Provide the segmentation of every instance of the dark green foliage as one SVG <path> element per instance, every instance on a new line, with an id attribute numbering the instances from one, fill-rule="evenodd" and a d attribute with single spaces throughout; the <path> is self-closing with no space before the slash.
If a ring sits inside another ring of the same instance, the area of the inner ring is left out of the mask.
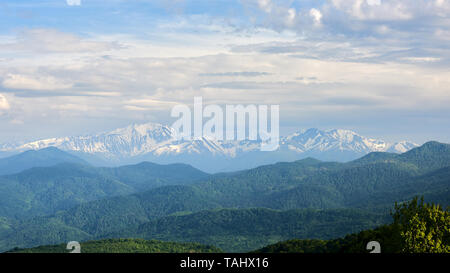
<path id="1" fill-rule="evenodd" d="M 406 162 L 411 163 L 417 166 L 422 173 L 438 169 L 449 166 L 450 158 L 450 144 L 445 144 L 433 141 L 426 143 L 420 147 L 411 150 L 405 153 L 398 155 L 399 160 Z"/>
<path id="2" fill-rule="evenodd" d="M 148 162 L 143 162 L 136 165 L 131 165 L 114 168 L 101 168 L 101 174 L 108 175 L 132 187 L 138 191 L 143 191 L 162 186 L 182 184 L 190 183 L 197 180 L 203 179 L 209 176 L 209 175 L 188 165 L 182 164 L 161 165 Z"/>
<path id="3" fill-rule="evenodd" d="M 239 172 L 229 175 L 217 175 L 204 182 L 193 185 L 224 207 L 262 207 L 278 209 L 358 207 L 366 209 L 388 209 L 398 200 L 407 200 L 418 194 L 422 194 L 425 186 L 427 176 L 433 176 L 433 183 L 440 185 L 439 189 L 429 185 L 426 190 L 426 195 L 433 196 L 449 189 L 450 185 L 449 176 L 446 176 L 446 170 L 450 165 L 450 145 L 431 142 L 404 154 L 400 155 L 385 153 L 379 153 L 371 154 L 357 161 L 346 163 L 327 163 L 312 159 L 306 159 L 291 163 L 280 163 Z M 372 199 L 375 194 L 378 200 Z M 445 205 L 450 203 L 441 202 Z M 432 162 L 422 162 L 424 160 Z"/>
<path id="4" fill-rule="evenodd" d="M 450 144 L 446 144 L 433 141 L 430 141 L 421 146 L 402 154 L 397 154 L 377 152 L 371 153 L 359 159 L 349 162 L 354 165 L 362 165 L 370 163 L 400 163 L 409 164 L 416 167 L 418 171 L 423 173 L 449 166 L 450 158 Z"/>
<path id="5" fill-rule="evenodd" d="M 366 230 L 346 236 L 345 237 L 331 240 L 311 240 L 293 239 L 286 241 L 276 243 L 254 251 L 256 253 L 368 253 L 371 251 L 366 249 L 368 242 L 375 241 L 380 243 L 382 253 L 401 253 L 401 240 L 398 232 L 393 225 L 384 225 L 373 230 Z"/>
<path id="6" fill-rule="evenodd" d="M 195 177 L 191 170 L 179 166 L 165 169 L 169 174 L 162 172 L 160 177 L 151 175 L 154 171 L 145 172 L 145 170 L 155 168 L 154 164 L 142 164 L 114 169 L 102 168 L 91 173 L 85 165 L 81 171 L 65 170 L 63 174 L 68 173 L 68 179 L 82 172 L 83 179 L 98 175 L 110 181 L 141 189 L 148 185 L 171 184 L 140 193 L 98 200 L 81 204 L 47 217 L 21 220 L 14 224 L 14 230 L 5 229 L 4 236 L 0 236 L 0 250 L 48 244 L 45 240 L 37 235 L 45 231 L 53 243 L 67 242 L 69 231 L 89 239 L 93 239 L 108 235 L 127 237 L 139 236 L 144 238 L 183 241 L 189 240 L 207 243 L 212 242 L 226 250 L 242 251 L 256 248 L 265 244 L 295 237 L 325 239 L 333 238 L 388 222 L 384 217 L 396 201 L 409 201 L 414 195 L 422 194 L 430 201 L 438 200 L 442 205 L 449 205 L 450 175 L 449 144 L 429 143 L 403 155 L 377 153 L 349 163 L 324 163 L 311 158 L 291 163 L 281 163 L 228 174 L 219 174 L 205 178 L 199 182 L 187 181 L 175 170 L 179 168 Z M 291 211 L 285 212 L 266 210 L 216 210 L 224 208 L 252 208 L 256 207 Z M 346 209 L 336 214 L 336 220 L 324 212 L 330 209 Z M 18 191 L 4 196 L 6 200 L 15 194 L 24 195 L 19 186 Z M 22 209 L 23 204 L 10 202 L 13 209 Z M 43 230 L 41 225 L 47 221 L 53 225 Z M 312 208 L 301 213 L 291 213 L 304 208 Z M 301 227 L 294 223 L 306 217 Z M 266 227 L 268 231 L 255 229 L 259 226 Z M 381 232 L 380 241 L 386 233 Z M 377 215 L 376 220 L 369 215 Z M 310 211 L 315 217 L 305 212 Z M 185 185 L 172 186 L 177 183 Z"/>
<path id="7" fill-rule="evenodd" d="M 399 205 L 396 204 L 395 211 L 393 215 L 394 221 L 393 225 L 397 227 L 400 231 L 400 235 L 402 242 L 402 251 L 409 253 L 450 253 L 450 208 L 444 209 L 439 205 L 425 203 L 423 198 L 419 201 L 417 197 L 410 202 Z"/>
<path id="8" fill-rule="evenodd" d="M 255 253 L 331 253 L 336 252 L 332 249 L 329 249 L 328 245 L 330 241 L 313 239 L 304 240 L 295 239 L 281 242 L 267 246 L 255 251 Z"/>
<path id="9" fill-rule="evenodd" d="M 366 201 L 362 201 L 360 207 L 375 207 L 381 203 L 386 203 L 393 204 L 396 202 L 401 202 L 410 200 L 419 194 L 423 196 L 427 202 L 432 202 L 442 204 L 446 206 L 450 205 L 450 167 L 446 167 L 426 174 L 418 176 L 405 181 L 406 182 L 394 186 L 388 191 L 376 192 L 367 197 Z"/>
<path id="10" fill-rule="evenodd" d="M 185 243 L 165 242 L 153 240 L 149 241 L 138 239 L 108 239 L 104 240 L 81 242 L 81 253 L 222 253 L 220 249 L 213 246 L 202 245 L 197 243 Z M 9 252 L 15 253 L 68 253 L 71 251 L 66 249 L 65 243 L 60 245 L 44 246 L 28 249 L 16 249 Z"/>
<path id="11" fill-rule="evenodd" d="M 33 219 L 33 225 L 21 225 L 19 224 L 15 226 L 8 232 L 4 233 L 4 240 L 0 241 L 0 251 L 5 251 L 13 248 L 14 247 L 31 247 L 40 245 L 57 244 L 62 242 L 77 241 L 77 240 L 82 241 L 92 239 L 91 235 L 77 228 L 66 225 L 57 219 L 48 217 L 41 217 Z M 27 244 L 23 244 L 22 242 L 28 242 Z M 60 239 L 64 237 L 64 241 Z M 8 246 L 12 243 L 12 247 Z"/>
<path id="12" fill-rule="evenodd" d="M 178 212 L 198 211 L 207 208 L 217 208 L 218 206 L 203 195 L 199 194 L 196 190 L 186 186 L 170 186 L 155 189 L 145 193 L 132 195 L 122 196 L 85 203 L 65 211 L 59 212 L 53 216 L 32 218 L 19 221 L 15 224 L 15 228 L 0 238 L 0 252 L 15 247 L 28 247 L 40 245 L 53 244 L 64 242 L 68 240 L 82 240 L 72 237 L 66 237 L 66 230 L 69 226 L 83 235 L 83 240 L 93 239 L 103 234 L 118 231 L 136 226 L 156 218 L 172 214 Z M 47 234 L 53 238 L 58 238 L 58 240 L 47 241 L 47 237 L 39 235 L 42 233 Z M 51 226 L 42 226 L 47 222 L 56 223 Z"/>
<path id="13" fill-rule="evenodd" d="M 80 203 L 117 195 L 130 194 L 134 192 L 133 188 L 119 181 L 107 178 L 98 174 L 94 168 L 84 165 L 68 164 L 64 163 L 53 167 L 39 168 L 34 168 L 18 174 L 0 177 L 0 216 L 15 218 L 21 218 L 49 214 L 72 207 Z"/>
<path id="14" fill-rule="evenodd" d="M 6 233 L 11 231 L 11 228 L 13 224 L 9 219 L 0 217 L 0 238 L 6 234 Z"/>
<path id="15" fill-rule="evenodd" d="M 342 236 L 350 232 L 354 232 L 385 223 L 388 219 L 380 215 L 367 213 L 355 210 L 299 210 L 279 211 L 267 209 L 221 209 L 223 210 L 205 211 L 183 216 L 164 217 L 141 225 L 136 228 L 110 235 L 112 237 L 133 237 L 171 241 L 189 241 L 212 244 L 230 252 L 246 252 L 274 241 L 291 238 L 320 238 L 327 239 Z"/>
<path id="16" fill-rule="evenodd" d="M 281 211 L 266 209 L 222 209 L 218 210 L 204 211 L 185 215 L 164 217 L 141 223 L 136 222 L 123 230 L 107 234 L 96 234 L 98 227 L 88 226 L 76 226 L 77 222 L 69 224 L 57 217 L 45 218 L 47 217 L 36 218 L 31 221 L 18 226 L 17 231 L 8 235 L 4 240 L 0 241 L 0 249 L 6 250 L 15 247 L 21 248 L 72 241 L 81 241 L 102 238 L 138 238 L 180 242 L 195 242 L 217 246 L 226 251 L 235 252 L 245 252 L 282 240 L 292 238 L 321 238 L 326 239 L 335 238 L 353 232 L 375 227 L 387 222 L 389 217 L 378 214 L 372 214 L 357 210 L 312 210 L 314 209 Z M 105 223 L 104 230 L 114 230 L 112 223 Z"/>
<path id="17" fill-rule="evenodd" d="M 170 186 L 155 189 L 145 193 L 128 196 L 122 196 L 111 199 L 101 200 L 84 204 L 57 215 L 55 216 L 68 224 L 85 230 L 94 235 L 98 235 L 119 230 L 137 225 L 159 217 L 166 216 L 178 212 L 189 212 L 220 207 L 214 201 L 195 189 L 185 186 Z"/>
<path id="18" fill-rule="evenodd" d="M 44 215 L 71 208 L 82 203 L 120 195 L 124 195 L 147 190 L 161 186 L 181 184 L 189 184 L 208 175 L 187 165 L 180 164 L 166 165 L 159 165 L 145 162 L 140 164 L 115 168 L 97 168 L 86 165 L 63 163 L 50 167 L 33 168 L 17 174 L 0 177 L 0 216 L 12 218 L 20 218 Z"/>
<path id="19" fill-rule="evenodd" d="M 450 213 L 449 209 L 444 209 L 438 205 L 424 203 L 422 198 L 420 202 L 417 197 L 410 201 L 399 205 L 395 205 L 395 210 L 393 214 L 393 223 L 388 225 L 384 225 L 372 230 L 366 230 L 337 239 L 327 241 L 319 240 L 291 240 L 270 245 L 256 251 L 264 253 L 275 253 L 279 252 L 288 253 L 367 253 L 371 250 L 366 249 L 368 243 L 372 241 L 376 241 L 380 243 L 382 253 L 450 253 Z"/>

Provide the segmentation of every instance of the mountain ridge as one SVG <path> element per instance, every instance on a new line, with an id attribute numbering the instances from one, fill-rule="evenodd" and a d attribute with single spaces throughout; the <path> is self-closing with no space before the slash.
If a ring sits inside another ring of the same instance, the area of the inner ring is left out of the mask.
<path id="1" fill-rule="evenodd" d="M 144 237 L 153 233 L 147 233 L 147 223 L 163 223 L 167 220 L 186 219 L 194 219 L 198 215 L 212 215 L 200 211 L 215 211 L 223 209 L 241 209 L 246 210 L 256 208 L 282 211 L 311 209 L 316 210 L 355 209 L 379 215 L 388 215 L 394 203 L 408 201 L 420 194 L 427 200 L 446 206 L 450 204 L 450 158 L 449 144 L 430 142 L 407 153 L 396 155 L 392 162 L 385 162 L 377 157 L 366 159 L 364 163 L 352 162 L 345 163 L 333 162 L 323 162 L 311 159 L 280 163 L 230 174 L 218 174 L 184 185 L 171 185 L 154 188 L 147 191 L 86 202 L 49 216 L 29 218 L 14 224 L 14 230 L 9 229 L 9 220 L 3 221 L 3 236 L 0 236 L 0 249 L 7 250 L 15 246 L 24 247 L 53 243 L 67 242 L 69 240 L 88 240 L 119 232 L 143 225 L 146 227 L 143 233 L 135 233 Z M 325 218 L 322 227 L 329 223 Z M 425 164 L 430 159 L 436 162 Z M 182 218 L 183 215 L 195 217 Z M 225 241 L 232 241 L 229 236 Z M 242 219 L 235 222 L 241 223 Z"/>
<path id="2" fill-rule="evenodd" d="M 163 165 L 147 162 L 142 162 L 136 165 L 129 165 L 118 167 L 95 167 L 88 164 L 80 164 L 76 162 L 62 162 L 51 166 L 35 166 L 17 173 L 0 176 L 0 217 L 4 216 L 14 218 L 20 218 L 47 214 L 70 208 L 83 202 L 92 201 L 104 198 L 135 193 L 162 186 L 188 184 L 198 179 L 205 178 L 207 174 L 188 165 L 181 164 Z M 43 150 L 33 151 L 33 154 L 38 154 Z"/>
<path id="3" fill-rule="evenodd" d="M 4 175 L 16 173 L 32 168 L 37 167 L 47 167 L 55 165 L 63 162 L 70 163 L 74 163 L 84 165 L 89 164 L 84 160 L 79 158 L 69 153 L 62 151 L 55 147 L 48 147 L 38 150 L 30 150 L 23 152 L 19 154 L 0 159 L 0 175 Z"/>
<path id="4" fill-rule="evenodd" d="M 40 149 L 48 147 L 55 147 L 73 154 L 95 165 L 101 165 L 110 164 L 114 166 L 137 163 L 143 161 L 148 161 L 165 164 L 174 163 L 184 163 L 192 165 L 200 170 L 212 173 L 247 169 L 266 164 L 270 164 L 283 161 L 293 161 L 308 157 L 312 157 L 322 160 L 343 162 L 353 160 L 371 152 L 386 152 L 403 153 L 419 145 L 412 142 L 404 141 L 391 143 L 378 139 L 364 137 L 350 130 L 339 129 L 327 130 L 321 130 L 313 128 L 296 132 L 280 139 L 280 148 L 273 152 L 260 152 L 260 140 L 224 141 L 205 138 L 186 140 L 176 140 L 174 128 L 157 123 L 146 123 L 144 124 L 134 124 L 107 132 L 91 135 L 70 137 L 52 138 L 19 144 L 0 145 L 0 152 L 9 152 Z"/>

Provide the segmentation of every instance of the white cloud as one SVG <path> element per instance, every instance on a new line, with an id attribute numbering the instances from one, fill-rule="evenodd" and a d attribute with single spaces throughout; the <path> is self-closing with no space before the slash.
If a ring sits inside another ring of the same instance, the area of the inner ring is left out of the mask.
<path id="1" fill-rule="evenodd" d="M 436 0 L 435 3 L 435 4 L 437 7 L 441 7 L 445 5 L 446 1 L 447 0 Z"/>
<path id="2" fill-rule="evenodd" d="M 70 88 L 74 85 L 52 76 L 33 76 L 17 74 L 7 74 L 2 83 L 3 87 L 11 89 L 15 89 L 38 90 L 53 90 L 66 89 Z"/>
<path id="3" fill-rule="evenodd" d="M 258 4 L 261 9 L 267 13 L 273 12 L 272 11 L 272 4 L 271 0 L 258 0 Z"/>
<path id="4" fill-rule="evenodd" d="M 381 5 L 381 0 L 367 0 L 367 4 L 371 6 L 377 6 Z"/>
<path id="5" fill-rule="evenodd" d="M 83 52 L 83 53 L 107 51 L 122 48 L 122 46 L 113 42 L 107 42 L 91 41 L 76 35 L 52 29 L 27 29 L 20 32 L 13 42 L 5 43 L 0 43 L 0 49 L 12 51 L 28 51 L 40 53 L 64 53 Z"/>
<path id="6" fill-rule="evenodd" d="M 9 122 L 12 124 L 17 125 L 21 125 L 25 123 L 21 120 L 19 119 L 18 119 L 13 119 Z"/>
<path id="7" fill-rule="evenodd" d="M 241 0 L 245 6 L 251 7 L 247 10 L 252 10 L 257 12 L 250 18 L 258 22 L 255 24 L 261 24 L 261 26 L 279 31 L 286 29 L 291 29 L 296 28 L 296 24 L 300 21 L 299 16 L 300 14 L 295 7 L 291 5 L 293 1 L 283 1 L 261 0 Z M 258 14 L 258 10 L 263 12 Z"/>
<path id="8" fill-rule="evenodd" d="M 66 103 L 68 104 L 64 104 L 52 105 L 51 108 L 54 109 L 64 111 L 78 111 L 85 112 L 91 109 L 90 108 L 88 105 L 82 104 L 76 104 Z"/>
<path id="9" fill-rule="evenodd" d="M 94 120 L 144 120 L 150 112 L 161 123 L 174 103 L 191 103 L 194 96 L 201 95 L 211 103 L 279 103 L 286 118 L 282 121 L 300 124 L 304 121 L 326 120 L 337 115 L 352 121 L 356 110 L 361 117 L 385 113 L 387 108 L 407 114 L 420 110 L 444 108 L 450 103 L 450 74 L 445 63 L 450 55 L 445 43 L 434 43 L 450 36 L 446 24 L 438 24 L 440 29 L 423 27 L 428 17 L 412 22 L 419 27 L 412 30 L 400 27 L 410 24 L 394 20 L 407 20 L 421 13 L 407 1 L 398 2 L 369 0 L 359 1 L 334 1 L 337 6 L 323 5 L 294 6 L 292 1 L 248 0 L 263 19 L 248 27 L 234 26 L 206 17 L 180 17 L 175 21 L 167 20 L 137 38 L 131 34 L 93 35 L 88 38 L 49 29 L 27 30 L 10 39 L 0 39 L 0 83 L 14 95 L 12 116 L 28 124 L 39 122 L 44 115 L 56 124 L 62 120 L 61 114 L 74 120 L 64 120 L 64 124 L 82 124 Z M 445 14 L 448 1 L 430 1 L 430 7 L 422 9 L 425 16 L 438 6 L 441 13 Z M 0 97 L 0 108 L 11 108 L 5 97 Z M 362 35 L 347 35 L 349 29 Z M 49 101 L 60 106 L 49 107 Z M 111 41 L 119 41 L 125 48 Z M 314 25 L 323 27 L 307 29 Z"/>
<path id="10" fill-rule="evenodd" d="M 8 101 L 4 95 L 0 94 L 0 111 L 5 110 L 9 110 L 10 108 L 9 102 Z"/>
<path id="11" fill-rule="evenodd" d="M 440 58 L 432 57 L 405 57 L 401 59 L 403 59 L 407 61 L 418 63 L 425 62 L 423 63 L 432 62 L 437 62 L 441 60 Z"/>
<path id="12" fill-rule="evenodd" d="M 286 18 L 286 24 L 288 25 L 292 25 L 295 21 L 296 17 L 297 13 L 296 15 L 296 9 L 292 8 L 289 8 L 287 12 L 288 14 Z"/>
<path id="13" fill-rule="evenodd" d="M 310 9 L 309 13 L 311 17 L 312 17 L 314 21 L 314 25 L 318 26 L 321 25 L 321 20 L 323 15 L 322 14 L 320 11 L 314 8 Z"/>
<path id="14" fill-rule="evenodd" d="M 380 25 L 375 27 L 375 31 L 379 34 L 383 35 L 388 33 L 390 32 L 390 28 L 388 26 L 384 25 Z"/>
<path id="15" fill-rule="evenodd" d="M 388 0 L 381 1 L 371 0 L 363 1 L 365 0 L 332 0 L 333 6 L 339 10 L 343 11 L 353 17 L 360 20 L 405 20 L 413 18 L 413 12 L 412 12 L 415 8 L 414 6 L 408 5 L 409 0 L 404 2 Z"/>
<path id="16" fill-rule="evenodd" d="M 394 0 L 331 0 L 332 5 L 338 10 L 342 11 L 354 18 L 361 20 L 387 21 L 392 20 L 410 20 L 425 16 L 432 16 L 437 15 L 443 17 L 448 17 L 450 10 L 450 4 L 448 0 L 437 0 L 433 1 L 427 0 L 406 0 L 402 1 Z"/>
<path id="17" fill-rule="evenodd" d="M 66 0 L 67 5 L 72 6 L 80 6 L 81 4 L 81 0 Z"/>

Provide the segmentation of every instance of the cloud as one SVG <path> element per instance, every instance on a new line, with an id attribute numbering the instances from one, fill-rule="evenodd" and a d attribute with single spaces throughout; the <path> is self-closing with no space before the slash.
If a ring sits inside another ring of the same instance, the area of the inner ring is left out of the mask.
<path id="1" fill-rule="evenodd" d="M 353 17 L 360 20 L 405 20 L 413 18 L 413 7 L 400 1 L 396 1 L 386 0 L 382 1 L 370 0 L 332 0 L 334 7 L 338 10 L 340 10 Z M 421 0 L 414 0 L 415 2 Z"/>
<path id="2" fill-rule="evenodd" d="M 363 20 L 383 21 L 408 20 L 418 19 L 419 17 L 423 18 L 437 16 L 448 15 L 450 4 L 448 0 L 437 0 L 433 1 L 427 0 L 406 0 L 402 1 L 394 0 L 331 0 L 332 5 L 337 11 L 341 11 L 356 19 Z"/>
<path id="3" fill-rule="evenodd" d="M 211 73 L 203 73 L 199 74 L 199 76 L 208 77 L 254 77 L 265 76 L 270 75 L 270 73 L 264 72 L 244 71 L 242 72 L 231 72 Z"/>
<path id="4" fill-rule="evenodd" d="M 51 108 L 54 109 L 64 111 L 77 111 L 86 112 L 91 109 L 90 108 L 88 105 L 75 104 L 67 103 L 68 104 L 64 104 L 52 105 Z"/>
<path id="5" fill-rule="evenodd" d="M 10 89 L 15 89 L 38 90 L 53 90 L 66 89 L 70 88 L 74 85 L 52 76 L 33 76 L 17 74 L 9 74 L 3 79 L 2 83 L 3 87 Z"/>
<path id="6" fill-rule="evenodd" d="M 260 8 L 267 13 L 273 12 L 272 11 L 272 4 L 271 0 L 258 0 L 257 3 L 258 1 L 259 8 Z"/>
<path id="7" fill-rule="evenodd" d="M 25 123 L 21 120 L 19 119 L 18 119 L 13 119 L 9 122 L 12 124 L 17 125 L 21 125 Z"/>
<path id="8" fill-rule="evenodd" d="M 314 8 L 313 8 L 311 9 L 310 10 L 309 15 L 313 18 L 314 22 L 314 25 L 318 26 L 321 25 L 322 16 L 323 16 L 321 12 L 318 10 Z"/>
<path id="9" fill-rule="evenodd" d="M 251 19 L 257 21 L 262 26 L 280 31 L 284 29 L 289 29 L 295 27 L 299 19 L 299 14 L 296 8 L 291 5 L 292 1 L 283 1 L 261 0 L 242 0 L 244 6 L 249 6 L 248 10 L 252 10 L 253 11 L 258 10 L 262 12 L 261 14 L 256 13 L 256 14 L 251 15 Z"/>
<path id="10" fill-rule="evenodd" d="M 10 101 L 0 97 L 0 105 L 9 107 L 8 117 L 23 121 L 25 125 L 42 124 L 44 119 L 54 127 L 39 130 L 64 135 L 78 124 L 81 132 L 86 128 L 95 132 L 99 125 L 145 121 L 151 115 L 159 122 L 173 122 L 168 117 L 173 103 L 192 103 L 193 96 L 203 96 L 206 103 L 233 104 L 276 103 L 281 105 L 282 123 L 294 126 L 316 123 L 321 127 L 355 123 L 354 114 L 358 113 L 359 124 L 379 129 L 387 123 L 401 123 L 419 111 L 435 116 L 441 126 L 449 123 L 450 81 L 450 51 L 448 47 L 450 28 L 448 20 L 450 1 L 330 0 L 238 0 L 246 7 L 245 12 L 225 16 L 217 7 L 228 1 L 219 1 L 196 9 L 188 8 L 172 17 L 154 18 L 145 11 L 133 9 L 145 1 L 112 1 L 111 5 L 129 4 L 135 19 L 122 22 L 118 13 L 114 34 L 104 32 L 102 25 L 90 24 L 89 35 L 84 35 L 83 24 L 58 27 L 62 30 L 47 29 L 44 20 L 40 29 L 24 29 L 12 37 L 5 33 L 0 40 L 0 90 Z M 27 138 L 35 134 L 30 128 Z M 185 6 L 192 5 L 186 0 Z"/>
<path id="11" fill-rule="evenodd" d="M 404 57 L 403 59 L 410 62 L 417 63 L 422 63 L 436 62 L 440 61 L 440 58 L 432 57 Z"/>
<path id="12" fill-rule="evenodd" d="M 25 29 L 18 34 L 14 42 L 6 43 L 0 43 L 0 49 L 11 51 L 23 51 L 39 53 L 71 53 L 80 52 L 84 53 L 95 52 L 101 52 L 124 48 L 116 42 L 107 42 L 91 41 L 76 35 L 52 29 L 41 29 Z"/>
<path id="13" fill-rule="evenodd" d="M 8 110 L 10 109 L 10 105 L 9 105 L 8 101 L 4 95 L 0 94 L 0 111 Z"/>
<path id="14" fill-rule="evenodd" d="M 431 42 L 429 38 L 433 38 L 433 33 L 439 30 L 444 34 L 450 27 L 450 0 L 405 0 L 401 1 L 395 0 L 325 0 L 321 1 L 309 0 L 300 1 L 296 0 L 240 0 L 252 12 L 248 12 L 250 27 L 271 29 L 279 32 L 288 31 L 294 31 L 300 36 L 307 37 L 344 37 L 348 38 L 359 37 L 378 38 L 380 43 L 402 40 L 409 41 L 413 37 L 415 42 L 422 38 L 423 44 L 427 40 Z M 444 40 L 446 36 L 442 34 L 438 40 Z M 316 26 L 321 26 L 320 30 Z"/>
<path id="15" fill-rule="evenodd" d="M 81 0 L 66 0 L 67 5 L 72 6 L 80 6 L 81 4 Z"/>

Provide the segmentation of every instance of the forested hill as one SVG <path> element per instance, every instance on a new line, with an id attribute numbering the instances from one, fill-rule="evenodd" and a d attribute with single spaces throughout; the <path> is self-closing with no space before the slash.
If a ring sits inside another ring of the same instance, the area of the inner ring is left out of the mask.
<path id="1" fill-rule="evenodd" d="M 14 174 L 0 176 L 0 217 L 6 217 L 16 219 L 21 219 L 52 214 L 62 210 L 66 210 L 82 203 L 116 196 L 120 196 L 144 191 L 163 186 L 176 185 L 187 185 L 204 178 L 209 175 L 190 166 L 181 164 L 162 165 L 146 162 L 140 164 L 113 168 L 97 168 L 86 164 L 70 163 L 60 163 L 54 166 L 44 167 L 36 167 Z"/>
<path id="2" fill-rule="evenodd" d="M 80 244 L 81 248 L 81 253 L 220 253 L 223 251 L 218 248 L 213 246 L 202 245 L 197 243 L 185 243 L 165 242 L 153 240 L 133 239 L 108 239 L 104 240 L 83 242 Z M 11 250 L 12 253 L 68 253 L 72 250 L 66 250 L 67 244 L 62 244 L 60 245 L 55 245 L 43 246 L 27 249 L 19 249 Z"/>
<path id="3" fill-rule="evenodd" d="M 0 175 L 12 174 L 21 172 L 21 171 L 36 167 L 47 167 L 56 165 L 62 163 L 73 163 L 87 165 L 88 163 L 81 159 L 73 155 L 53 147 L 49 147 L 44 149 L 38 150 L 31 150 L 12 156 L 5 158 L 0 158 Z"/>
<path id="4" fill-rule="evenodd" d="M 372 230 L 365 230 L 358 233 L 350 234 L 344 237 L 331 240 L 324 240 L 310 239 L 306 240 L 294 239 L 270 245 L 255 251 L 257 253 L 368 253 L 374 249 L 368 246 L 368 242 L 375 242 L 379 244 L 378 252 L 385 253 L 450 253 L 450 207 L 445 208 L 437 204 L 428 204 L 417 198 L 415 198 L 409 202 L 396 206 L 393 211 L 393 223 L 388 225 L 384 225 Z"/>
<path id="5" fill-rule="evenodd" d="M 364 218 L 356 211 L 351 217 L 343 211 L 324 212 L 302 211 L 280 212 L 257 209 L 255 210 L 218 210 L 216 217 L 212 217 L 215 212 L 203 212 L 188 220 L 182 218 L 162 219 L 156 222 L 146 224 L 132 231 L 126 231 L 134 236 L 158 237 L 162 239 L 191 241 L 195 240 L 212 242 L 223 245 L 229 251 L 233 249 L 242 252 L 261 244 L 276 240 L 281 233 L 280 229 L 286 230 L 285 237 L 304 236 L 308 229 L 320 229 L 321 217 L 332 218 L 334 222 L 328 224 L 337 232 L 342 224 L 341 220 L 353 221 Z M 330 240 L 312 239 L 293 239 L 266 246 L 253 252 L 258 253 L 368 253 L 375 250 L 372 246 L 368 248 L 369 242 L 378 244 L 376 251 L 383 253 L 450 253 L 450 208 L 444 208 L 438 205 L 427 204 L 415 197 L 412 201 L 395 206 L 392 214 L 393 223 Z M 137 239 L 109 239 L 105 240 L 81 242 L 82 253 L 126 253 L 221 252 L 219 248 L 192 243 L 179 243 Z M 16 249 L 11 252 L 34 253 L 68 253 L 64 245 L 45 246 L 29 249 Z M 371 219 L 366 214 L 364 220 Z M 358 228 L 355 221 L 353 227 Z M 322 237 L 330 236 L 325 233 Z M 303 228 L 301 222 L 306 223 Z M 292 220 L 297 218 L 297 223 Z"/>
<path id="6" fill-rule="evenodd" d="M 132 195 L 125 195 L 84 203 L 49 216 L 23 220 L 10 224 L 7 218 L 4 230 L 0 232 L 0 249 L 5 250 L 15 247 L 27 247 L 43 244 L 65 242 L 72 239 L 85 240 L 100 238 L 108 234 L 117 234 L 125 230 L 134 230 L 139 227 L 138 235 L 151 239 L 149 234 L 157 234 L 146 224 L 160 219 L 173 220 L 169 215 L 176 215 L 187 221 L 192 217 L 197 217 L 197 212 L 227 208 L 258 208 L 275 209 L 280 211 L 302 209 L 326 210 L 331 209 L 358 209 L 368 213 L 375 213 L 379 218 L 360 226 L 360 230 L 372 227 L 372 223 L 381 223 L 395 202 L 407 201 L 417 195 L 423 195 L 427 201 L 436 201 L 445 206 L 450 204 L 450 145 L 431 142 L 400 155 L 376 153 L 348 163 L 322 162 L 311 158 L 290 163 L 279 163 L 230 174 L 219 174 L 181 185 L 163 186 Z M 327 237 L 316 228 L 316 233 L 307 233 L 304 238 L 323 238 Z M 323 228 L 332 227 L 333 223 L 328 217 L 318 220 Z M 100 174 L 118 177 L 117 173 L 101 170 Z M 342 230 L 352 231 L 351 225 L 342 225 Z M 278 238 L 289 233 L 280 228 Z M 130 181 L 128 185 L 145 185 Z M 368 216 L 361 216 L 362 222 Z M 126 181 L 126 177 L 116 179 Z M 177 222 L 180 227 L 185 223 Z M 126 171 L 132 176 L 133 171 Z M 219 217 L 211 217 L 216 221 Z M 210 214 L 218 216 L 217 212 Z M 144 227 L 150 228 L 145 232 Z"/>

